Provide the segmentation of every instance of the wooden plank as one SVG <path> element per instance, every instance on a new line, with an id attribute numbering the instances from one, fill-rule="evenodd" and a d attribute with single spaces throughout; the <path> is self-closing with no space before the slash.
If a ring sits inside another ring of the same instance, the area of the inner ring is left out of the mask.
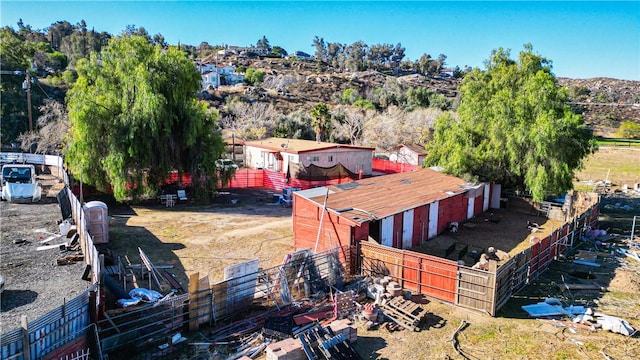
<path id="1" fill-rule="evenodd" d="M 178 290 L 184 294 L 185 290 L 183 286 L 175 279 L 173 275 L 166 270 L 162 273 L 163 276 L 167 281 L 174 289 Z"/>
<path id="2" fill-rule="evenodd" d="M 196 272 L 190 275 L 189 280 L 189 300 L 189 331 L 194 331 L 198 330 L 198 324 L 197 313 L 198 307 L 197 300 L 199 284 L 199 273 Z"/>

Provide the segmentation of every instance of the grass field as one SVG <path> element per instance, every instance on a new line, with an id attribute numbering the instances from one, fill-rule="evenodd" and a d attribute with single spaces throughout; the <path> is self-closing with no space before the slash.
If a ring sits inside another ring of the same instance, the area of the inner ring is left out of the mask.
<path id="1" fill-rule="evenodd" d="M 598 137 L 597 142 L 599 146 L 611 146 L 634 147 L 640 147 L 640 139 L 628 139 L 614 138 L 610 138 Z"/>
<path id="2" fill-rule="evenodd" d="M 601 145 L 600 149 L 589 157 L 585 162 L 585 168 L 575 174 L 576 179 L 574 186 L 577 190 L 586 191 L 593 191 L 595 187 L 595 182 L 609 180 L 613 189 L 620 189 L 625 183 L 632 189 L 634 184 L 640 182 L 640 146 L 629 147 L 605 146 Z"/>

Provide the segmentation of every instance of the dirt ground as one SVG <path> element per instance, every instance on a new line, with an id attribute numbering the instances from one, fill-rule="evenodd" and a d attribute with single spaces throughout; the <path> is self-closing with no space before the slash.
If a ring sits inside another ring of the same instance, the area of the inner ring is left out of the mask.
<path id="1" fill-rule="evenodd" d="M 561 222 L 548 219 L 538 214 L 527 200 L 519 198 L 509 198 L 505 208 L 491 209 L 483 214 L 461 224 L 455 232 L 450 231 L 442 234 L 431 240 L 411 249 L 412 250 L 445 258 L 445 251 L 452 244 L 456 244 L 457 249 L 468 245 L 468 254 L 477 254 L 477 256 L 466 256 L 461 259 L 468 266 L 473 266 L 478 257 L 490 247 L 503 251 L 512 256 L 527 248 L 531 237 L 543 238 L 550 234 L 554 228 L 558 226 Z M 537 227 L 529 224 L 537 224 Z"/>
<path id="2" fill-rule="evenodd" d="M 72 299 L 87 289 L 91 284 L 81 279 L 85 266 L 82 261 L 58 267 L 56 260 L 73 252 L 63 252 L 57 248 L 38 251 L 38 246 L 58 244 L 68 241 L 67 237 L 55 239 L 47 243 L 40 243 L 41 237 L 43 241 L 53 233 L 60 233 L 58 222 L 63 218 L 55 196 L 63 186 L 56 178 L 46 174 L 37 176 L 43 188 L 43 195 L 40 203 L 28 204 L 17 204 L 4 201 L 0 202 L 0 272 L 5 280 L 5 289 L 0 295 L 0 329 L 3 334 L 20 326 L 22 314 L 29 320 L 33 320 L 64 304 L 65 299 Z"/>

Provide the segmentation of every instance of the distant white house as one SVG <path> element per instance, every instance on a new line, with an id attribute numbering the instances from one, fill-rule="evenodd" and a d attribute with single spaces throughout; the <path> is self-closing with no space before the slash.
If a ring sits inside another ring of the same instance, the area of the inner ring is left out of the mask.
<path id="1" fill-rule="evenodd" d="M 235 72 L 235 67 L 225 64 L 206 63 L 196 62 L 196 65 L 200 72 L 202 79 L 201 84 L 203 89 L 217 88 L 222 85 L 232 85 L 244 82 L 244 74 Z"/>
<path id="2" fill-rule="evenodd" d="M 422 166 L 427 153 L 424 147 L 419 145 L 408 145 L 400 144 L 395 147 L 393 151 L 389 155 L 389 160 L 396 162 L 409 164 L 418 166 Z"/>

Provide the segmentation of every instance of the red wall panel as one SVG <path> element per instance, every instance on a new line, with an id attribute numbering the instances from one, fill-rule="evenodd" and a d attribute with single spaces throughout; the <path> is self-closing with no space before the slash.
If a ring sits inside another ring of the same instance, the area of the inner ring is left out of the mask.
<path id="1" fill-rule="evenodd" d="M 443 199 L 439 201 L 438 212 L 439 212 L 438 217 L 437 233 L 439 234 L 446 230 L 448 226 L 451 222 L 461 222 L 466 219 L 467 204 L 468 200 L 464 198 L 464 194 L 460 194 L 449 198 Z"/>
<path id="2" fill-rule="evenodd" d="M 482 195 L 478 196 L 477 196 L 474 201 L 474 216 L 476 216 L 482 213 L 483 211 L 483 206 L 484 196 Z"/>
<path id="3" fill-rule="evenodd" d="M 412 246 L 417 246 L 423 241 L 427 240 L 428 231 L 429 211 L 429 205 L 425 205 L 414 209 L 413 232 Z"/>
<path id="4" fill-rule="evenodd" d="M 396 248 L 401 249 L 402 247 L 402 240 L 403 218 L 403 213 L 399 213 L 394 215 L 393 234 L 393 247 Z"/>

